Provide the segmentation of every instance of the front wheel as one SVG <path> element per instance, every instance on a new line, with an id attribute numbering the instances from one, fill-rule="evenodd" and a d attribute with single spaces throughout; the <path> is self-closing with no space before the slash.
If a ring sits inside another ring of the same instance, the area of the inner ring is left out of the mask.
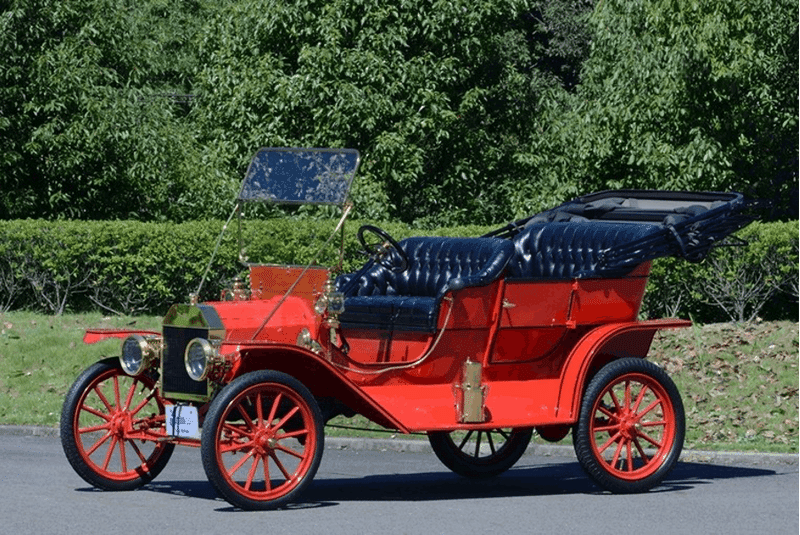
<path id="1" fill-rule="evenodd" d="M 165 442 L 164 406 L 155 389 L 155 379 L 149 375 L 129 376 L 122 371 L 117 358 L 111 358 L 93 364 L 79 376 L 68 392 L 63 406 L 60 425 L 62 447 L 73 469 L 88 483 L 103 490 L 133 490 L 149 482 L 164 469 L 173 451 L 175 445 Z"/>
<path id="2" fill-rule="evenodd" d="M 651 362 L 637 358 L 625 358 L 610 363 L 601 369 L 589 384 L 582 402 L 579 419 L 574 434 L 574 446 L 578 460 L 591 479 L 605 489 L 615 493 L 631 493 L 647 491 L 662 481 L 678 460 L 683 446 L 685 430 L 685 417 L 683 405 L 677 388 L 666 372 Z"/>
<path id="3" fill-rule="evenodd" d="M 317 402 L 305 386 L 289 375 L 272 371 L 257 371 L 243 375 L 226 386 L 212 403 L 204 421 L 201 442 L 201 454 L 204 468 L 209 480 L 220 495 L 233 505 L 248 510 L 261 510 L 274 509 L 296 499 L 310 483 L 318 468 L 323 452 L 323 421 Z"/>
<path id="4" fill-rule="evenodd" d="M 511 468 L 524 453 L 532 437 L 532 429 L 493 429 L 446 432 L 429 432 L 428 438 L 434 452 L 440 461 L 452 471 L 462 476 L 472 478 L 486 478 L 498 475 Z"/>

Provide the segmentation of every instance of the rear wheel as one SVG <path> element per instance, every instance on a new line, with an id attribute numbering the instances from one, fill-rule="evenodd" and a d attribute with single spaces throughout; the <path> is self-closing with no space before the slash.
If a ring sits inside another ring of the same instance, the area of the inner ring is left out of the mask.
<path id="1" fill-rule="evenodd" d="M 428 438 L 434 452 L 441 462 L 456 474 L 471 478 L 486 478 L 498 475 L 511 468 L 524 453 L 531 439 L 533 429 L 493 429 L 491 430 L 476 430 L 445 432 L 429 432 Z"/>
<path id="2" fill-rule="evenodd" d="M 226 386 L 212 403 L 204 421 L 201 442 L 201 452 L 204 469 L 210 481 L 220 495 L 233 505 L 248 510 L 274 509 L 296 499 L 310 483 L 318 468 L 323 452 L 323 421 L 318 404 L 307 388 L 291 376 L 273 371 L 257 371 L 242 376 Z"/>
<path id="3" fill-rule="evenodd" d="M 579 462 L 590 477 L 603 488 L 615 493 L 644 492 L 661 482 L 677 461 L 683 446 L 685 427 L 684 408 L 676 386 L 663 370 L 651 362 L 636 358 L 627 358 L 608 363 L 590 382 L 582 402 L 579 420 L 574 432 L 574 446 Z"/>
<path id="4" fill-rule="evenodd" d="M 83 479 L 95 487 L 106 490 L 132 490 L 146 484 L 158 475 L 166 465 L 175 446 L 165 442 L 164 407 L 155 390 L 155 378 L 148 375 L 132 377 L 123 372 L 117 358 L 97 362 L 85 370 L 77 379 L 68 392 L 62 410 L 60 429 L 62 447 L 70 464 Z"/>

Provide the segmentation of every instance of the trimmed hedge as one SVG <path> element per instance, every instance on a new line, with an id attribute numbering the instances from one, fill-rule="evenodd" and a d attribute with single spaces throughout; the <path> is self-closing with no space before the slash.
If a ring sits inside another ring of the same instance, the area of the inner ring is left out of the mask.
<path id="1" fill-rule="evenodd" d="M 212 256 L 223 223 L 216 220 L 186 223 L 90 222 L 0 221 L 0 310 L 29 309 L 51 313 L 97 309 L 124 314 L 164 314 L 171 303 L 187 301 L 189 293 L 196 291 Z M 642 315 L 691 317 L 700 323 L 747 320 L 760 316 L 769 319 L 797 319 L 798 222 L 783 223 L 754 223 L 737 234 L 749 243 L 744 247 L 717 249 L 708 260 L 698 265 L 672 258 L 655 260 Z M 334 229 L 335 220 L 283 219 L 243 222 L 243 236 L 248 260 L 256 262 L 303 265 L 309 262 Z M 203 299 L 217 299 L 221 286 L 247 272 L 239 261 L 237 222 L 233 221 L 220 243 L 201 293 Z M 378 224 L 397 239 L 413 235 L 479 236 L 491 229 L 479 226 L 445 228 L 426 233 L 395 222 Z M 360 221 L 347 221 L 345 236 L 345 271 L 353 270 L 364 261 L 355 235 Z M 337 265 L 340 238 L 337 234 L 317 260 L 318 265 Z"/>

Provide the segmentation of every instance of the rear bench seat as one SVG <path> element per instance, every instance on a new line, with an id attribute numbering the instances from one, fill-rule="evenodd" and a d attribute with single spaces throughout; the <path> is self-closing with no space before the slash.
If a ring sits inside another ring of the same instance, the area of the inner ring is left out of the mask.
<path id="1" fill-rule="evenodd" d="M 588 221 L 559 222 L 535 223 L 526 227 L 513 238 L 515 252 L 508 266 L 508 279 L 562 279 L 621 276 L 626 273 L 611 273 L 602 269 L 601 252 L 636 241 L 647 236 L 659 228 L 657 225 Z"/>
<path id="2" fill-rule="evenodd" d="M 345 311 L 339 318 L 343 326 L 352 328 L 434 332 L 436 327 L 440 302 L 447 292 L 463 288 L 489 284 L 502 274 L 514 252 L 514 246 L 510 241 L 497 238 L 471 238 L 415 237 L 398 242 L 409 257 L 409 268 L 401 273 L 395 273 L 376 265 L 362 277 L 356 290 L 345 299 Z M 341 288 L 351 275 L 342 275 L 337 284 Z"/>

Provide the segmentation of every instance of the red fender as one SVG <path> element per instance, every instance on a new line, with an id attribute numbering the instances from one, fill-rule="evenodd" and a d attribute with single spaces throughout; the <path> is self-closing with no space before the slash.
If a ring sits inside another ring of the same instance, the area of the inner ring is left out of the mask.
<path id="1" fill-rule="evenodd" d="M 355 411 L 384 427 L 398 430 L 404 433 L 409 433 L 409 429 L 382 407 L 357 385 L 345 376 L 337 367 L 310 350 L 289 344 L 266 343 L 252 340 L 248 341 L 227 343 L 222 346 L 221 353 L 225 354 L 235 347 L 241 357 L 231 371 L 233 375 L 240 375 L 254 370 L 267 369 L 283 372 L 293 377 L 305 385 L 316 397 L 331 397 L 339 400 Z"/>
<path id="2" fill-rule="evenodd" d="M 111 338 L 124 339 L 133 334 L 138 334 L 144 336 L 155 335 L 160 337 L 162 333 L 157 331 L 128 329 L 86 329 L 83 339 L 83 342 L 87 344 L 93 344 L 103 340 Z"/>
<path id="3" fill-rule="evenodd" d="M 692 321 L 676 319 L 658 319 L 647 321 L 609 324 L 598 327 L 587 333 L 573 349 L 566 361 L 561 378 L 556 415 L 559 420 L 568 419 L 574 422 L 578 416 L 581 400 L 590 370 L 604 363 L 603 356 L 609 355 L 613 358 L 632 357 L 645 358 L 649 350 L 655 332 L 662 329 L 684 328 L 692 325 Z"/>

